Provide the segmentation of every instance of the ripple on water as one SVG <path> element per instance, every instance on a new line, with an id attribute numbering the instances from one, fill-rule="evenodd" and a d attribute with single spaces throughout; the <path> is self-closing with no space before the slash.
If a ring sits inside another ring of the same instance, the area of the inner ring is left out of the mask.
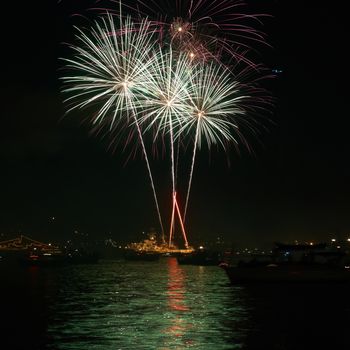
<path id="1" fill-rule="evenodd" d="M 247 313 L 241 298 L 241 289 L 230 286 L 224 272 L 217 267 L 180 266 L 174 258 L 165 258 L 157 262 L 102 262 L 96 265 L 76 267 L 64 270 L 57 280 L 57 292 L 50 304 L 50 320 L 48 330 L 51 346 L 56 349 L 99 349 L 103 350 L 130 349 L 157 349 L 161 350 L 190 348 L 195 349 L 233 349 L 242 347 L 246 331 L 244 325 L 247 319 Z"/>

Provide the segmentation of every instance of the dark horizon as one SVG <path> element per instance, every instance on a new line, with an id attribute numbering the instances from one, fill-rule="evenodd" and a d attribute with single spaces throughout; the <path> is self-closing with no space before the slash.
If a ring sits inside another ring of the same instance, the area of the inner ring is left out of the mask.
<path id="1" fill-rule="evenodd" d="M 255 146 L 253 155 L 242 149 L 240 156 L 233 150 L 227 155 L 219 151 L 201 152 L 195 168 L 188 215 L 187 230 L 190 243 L 201 237 L 205 240 L 212 240 L 219 236 L 236 244 L 251 246 L 269 246 L 275 241 L 328 241 L 332 238 L 346 238 L 350 231 L 349 209 L 350 181 L 350 168 L 346 161 L 350 148 L 349 138 L 347 138 L 344 75 L 347 66 L 345 62 L 345 5 L 306 4 L 302 1 L 247 1 L 248 8 L 273 15 L 264 20 L 267 40 L 273 48 L 260 47 L 261 61 L 273 69 L 283 70 L 269 85 L 276 101 L 268 131 L 262 131 L 259 143 L 248 137 Z M 111 237 L 117 240 L 133 238 L 153 227 L 159 232 L 159 225 L 145 164 L 139 153 L 127 162 L 128 154 L 119 148 L 113 153 L 107 149 L 108 141 L 89 136 L 89 130 L 74 116 L 64 116 L 63 96 L 60 92 L 61 57 L 67 57 L 70 52 L 63 43 L 73 41 L 73 26 L 78 19 L 69 15 L 88 8 L 82 0 L 73 4 L 63 0 L 59 3 L 42 1 L 23 4 L 15 2 L 6 5 L 4 16 L 13 16 L 12 22 L 3 23 L 4 44 L 2 121 L 0 143 L 1 175 L 0 235 L 11 236 L 21 233 L 34 239 L 59 241 L 77 231 L 86 233 L 93 237 Z M 153 161 L 161 208 L 168 217 L 170 209 L 170 175 L 166 157 Z"/>

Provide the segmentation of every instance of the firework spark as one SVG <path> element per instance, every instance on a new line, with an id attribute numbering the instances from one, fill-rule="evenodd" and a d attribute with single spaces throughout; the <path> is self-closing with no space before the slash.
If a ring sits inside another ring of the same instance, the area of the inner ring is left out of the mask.
<path id="1" fill-rule="evenodd" d="M 237 121 L 245 115 L 245 110 L 241 107 L 241 102 L 248 97 L 241 91 L 239 82 L 233 78 L 229 71 L 215 62 L 208 64 L 202 64 L 195 66 L 195 72 L 191 76 L 190 84 L 192 88 L 190 97 L 187 107 L 189 112 L 181 117 L 175 137 L 181 136 L 186 137 L 194 133 L 194 142 L 192 160 L 189 181 L 183 218 L 185 222 L 190 191 L 197 148 L 200 149 L 203 142 L 207 142 L 208 150 L 214 144 L 219 144 L 225 149 L 227 144 L 231 142 L 238 143 L 236 136 L 239 132 Z"/>
<path id="2" fill-rule="evenodd" d="M 175 184 L 175 167 L 174 144 L 174 131 L 175 125 L 181 125 L 181 121 L 185 115 L 189 113 L 186 102 L 189 98 L 190 79 L 192 67 L 187 56 L 181 54 L 175 57 L 171 49 L 165 52 L 160 47 L 156 59 L 152 61 L 153 65 L 150 68 L 146 85 L 145 100 L 141 103 L 142 107 L 142 117 L 138 118 L 141 124 L 147 124 L 146 131 L 151 128 L 155 130 L 154 135 L 154 141 L 161 135 L 164 135 L 169 132 L 170 136 L 172 185 L 173 193 L 176 191 Z"/>
<path id="3" fill-rule="evenodd" d="M 255 28 L 261 25 L 261 18 L 268 16 L 264 14 L 246 14 L 246 2 L 239 0 L 172 0 L 159 2 L 155 0 L 137 0 L 137 6 L 124 5 L 129 11 L 134 12 L 135 17 L 148 17 L 157 28 L 161 37 L 161 41 L 167 43 L 166 38 L 181 51 L 194 55 L 196 51 L 196 58 L 203 61 L 209 57 L 219 59 L 225 56 L 238 61 L 242 61 L 251 66 L 255 66 L 254 60 L 248 57 L 247 52 L 255 50 L 253 44 L 266 44 L 266 34 L 262 31 Z M 110 0 L 114 2 L 120 4 L 120 0 Z"/>
<path id="4" fill-rule="evenodd" d="M 110 15 L 101 19 L 101 24 L 95 22 L 95 26 L 88 34 L 79 29 L 77 39 L 81 46 L 71 46 L 75 53 L 74 59 L 63 59 L 67 64 L 66 68 L 76 74 L 62 77 L 65 85 L 64 92 L 72 95 L 64 101 L 70 105 L 68 112 L 90 106 L 97 106 L 97 111 L 92 118 L 92 124 L 102 127 L 107 124 L 111 130 L 128 128 L 131 124 L 135 126 L 145 159 L 150 179 L 162 231 L 164 231 L 153 179 L 148 157 L 139 123 L 137 119 L 140 90 L 144 89 L 146 73 L 153 59 L 151 54 L 154 46 L 153 34 L 148 21 L 144 20 L 137 26 L 128 18 L 124 21 L 119 17 L 119 26 L 116 26 L 114 17 Z"/>

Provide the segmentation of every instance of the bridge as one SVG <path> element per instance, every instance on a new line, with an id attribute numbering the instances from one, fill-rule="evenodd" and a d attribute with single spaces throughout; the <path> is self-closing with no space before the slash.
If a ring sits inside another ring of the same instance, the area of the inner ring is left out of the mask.
<path id="1" fill-rule="evenodd" d="M 50 252 L 50 253 L 59 251 L 59 247 L 49 244 L 34 240 L 26 236 L 22 235 L 18 237 L 10 240 L 0 241 L 0 251 L 17 251 L 32 250 L 36 250 L 44 252 Z"/>

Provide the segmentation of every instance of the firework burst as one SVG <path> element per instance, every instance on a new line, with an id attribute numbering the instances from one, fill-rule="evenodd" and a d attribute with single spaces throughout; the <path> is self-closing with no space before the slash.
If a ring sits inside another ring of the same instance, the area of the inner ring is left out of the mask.
<path id="1" fill-rule="evenodd" d="M 136 28 L 129 18 L 117 28 L 113 17 L 109 15 L 107 19 L 102 18 L 88 34 L 77 28 L 78 33 L 76 37 L 81 46 L 71 46 L 75 54 L 74 59 L 62 59 L 67 63 L 66 68 L 74 74 L 62 78 L 65 84 L 64 92 L 72 95 L 64 101 L 70 105 L 67 113 L 74 109 L 80 109 L 92 105 L 99 104 L 98 112 L 92 118 L 93 124 L 105 122 L 107 118 L 111 128 L 115 127 L 119 122 L 126 123 L 121 116 L 129 117 L 135 113 L 140 88 L 145 85 L 145 72 L 151 63 L 151 52 L 153 48 L 152 34 L 149 23 L 145 19 Z"/>
<path id="2" fill-rule="evenodd" d="M 118 0 L 119 10 L 116 16 L 106 12 L 90 31 L 78 30 L 77 39 L 79 45 L 72 45 L 73 58 L 64 60 L 70 74 L 63 77 L 64 91 L 68 96 L 65 101 L 68 106 L 67 112 L 89 108 L 95 111 L 88 118 L 96 131 L 108 129 L 108 134 L 116 136 L 114 142 L 125 133 L 127 142 L 136 141 L 141 146 L 148 170 L 162 232 L 164 231 L 148 155 L 144 140 L 151 134 L 154 146 L 160 139 L 170 151 L 172 190 L 172 207 L 169 246 L 174 233 L 174 223 L 176 212 L 179 218 L 186 244 L 187 240 L 184 227 L 197 151 L 205 145 L 209 150 L 214 144 L 226 150 L 232 144 L 238 148 L 242 142 L 249 148 L 244 136 L 246 128 L 255 133 L 256 129 L 252 116 L 272 101 L 258 85 L 263 67 L 252 62 L 248 57 L 251 50 L 249 43 L 266 41 L 264 35 L 250 26 L 249 21 L 256 21 L 259 16 L 243 15 L 237 11 L 245 3 L 235 0 L 180 0 L 168 11 L 164 10 L 171 2 L 159 3 L 153 0 L 146 2 L 138 0 L 138 10 L 133 17 L 122 15 L 122 3 Z M 193 148 L 184 213 L 181 213 L 177 199 L 176 175 L 179 164 L 180 143 Z M 140 18 L 145 14 L 150 15 L 151 20 Z"/>

